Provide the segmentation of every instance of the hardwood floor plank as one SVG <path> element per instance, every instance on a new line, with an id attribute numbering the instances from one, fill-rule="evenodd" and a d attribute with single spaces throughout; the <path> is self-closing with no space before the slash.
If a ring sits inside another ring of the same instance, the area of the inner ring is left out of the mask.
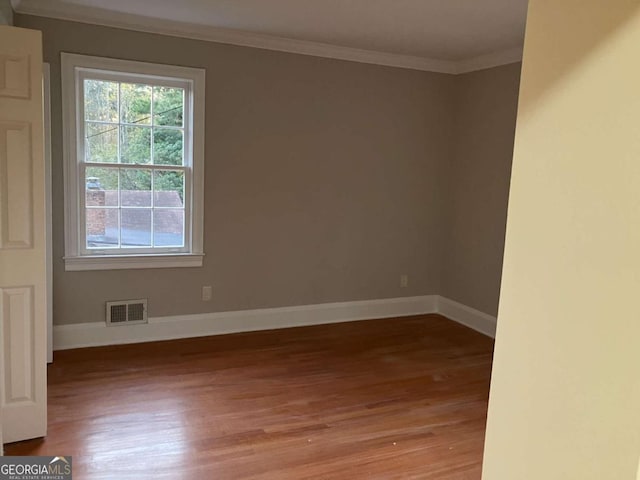
<path id="1" fill-rule="evenodd" d="M 6 445 L 6 455 L 73 455 L 75 479 L 215 478 L 220 479 L 409 479 L 478 480 L 480 476 L 493 345 L 492 340 L 434 314 L 414 317 L 366 321 L 163 342 L 84 349 L 56 352 L 54 364 L 49 367 L 49 429 L 48 438 Z"/>

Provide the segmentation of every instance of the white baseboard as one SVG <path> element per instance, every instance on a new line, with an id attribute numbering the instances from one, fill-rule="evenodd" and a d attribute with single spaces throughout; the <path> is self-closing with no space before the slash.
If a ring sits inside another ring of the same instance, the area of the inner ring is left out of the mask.
<path id="1" fill-rule="evenodd" d="M 102 322 L 54 326 L 54 350 L 154 341 L 293 327 L 412 315 L 436 312 L 437 295 L 365 301 L 346 302 L 264 309 L 151 318 L 148 324 L 108 327 Z"/>
<path id="2" fill-rule="evenodd" d="M 437 296 L 437 313 L 449 319 L 457 322 L 492 338 L 495 338 L 497 322 L 497 318 L 475 309 L 441 296 Z"/>
<path id="3" fill-rule="evenodd" d="M 54 350 L 157 341 L 304 326 L 435 313 L 439 313 L 448 318 L 490 336 L 495 336 L 495 318 L 437 295 L 423 296 L 299 306 L 177 316 L 149 318 L 149 323 L 124 326 L 108 326 L 101 322 L 54 326 Z"/>

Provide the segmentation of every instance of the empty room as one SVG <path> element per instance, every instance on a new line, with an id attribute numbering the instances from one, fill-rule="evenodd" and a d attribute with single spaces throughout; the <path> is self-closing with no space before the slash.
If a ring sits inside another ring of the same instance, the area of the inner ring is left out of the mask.
<path id="1" fill-rule="evenodd" d="M 0 445 L 0 479 L 119 479 L 184 478 L 247 479 L 640 480 L 640 348 L 640 323 L 632 306 L 640 285 L 639 143 L 640 71 L 632 60 L 640 42 L 640 5 L 630 0 L 459 0 L 448 2 L 429 0 L 235 0 L 0 0 Z"/>

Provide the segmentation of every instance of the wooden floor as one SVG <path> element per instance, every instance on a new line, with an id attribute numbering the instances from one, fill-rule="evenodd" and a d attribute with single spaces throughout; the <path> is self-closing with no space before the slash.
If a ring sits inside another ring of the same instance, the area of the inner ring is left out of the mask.
<path id="1" fill-rule="evenodd" d="M 155 343 L 57 352 L 49 373 L 49 430 L 47 439 L 5 445 L 7 455 L 73 455 L 74 479 L 339 479 L 417 479 L 480 480 L 493 341 L 434 314 L 417 317 L 349 323 Z"/>

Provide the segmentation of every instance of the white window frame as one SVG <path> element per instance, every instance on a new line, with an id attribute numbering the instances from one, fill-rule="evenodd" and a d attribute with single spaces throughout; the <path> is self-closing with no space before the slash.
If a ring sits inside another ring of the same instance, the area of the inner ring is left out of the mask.
<path id="1" fill-rule="evenodd" d="M 204 139 L 205 71 L 201 69 L 71 54 L 61 53 L 64 144 L 65 216 L 65 267 L 66 271 L 149 268 L 200 267 L 203 261 Z M 185 247 L 158 249 L 118 251 L 86 249 L 84 220 L 85 182 L 82 173 L 87 165 L 84 161 L 84 116 L 83 81 L 85 77 L 126 82 L 139 82 L 146 77 L 149 83 L 156 85 L 179 86 L 185 89 L 184 142 L 185 167 L 191 171 L 185 174 Z"/>

